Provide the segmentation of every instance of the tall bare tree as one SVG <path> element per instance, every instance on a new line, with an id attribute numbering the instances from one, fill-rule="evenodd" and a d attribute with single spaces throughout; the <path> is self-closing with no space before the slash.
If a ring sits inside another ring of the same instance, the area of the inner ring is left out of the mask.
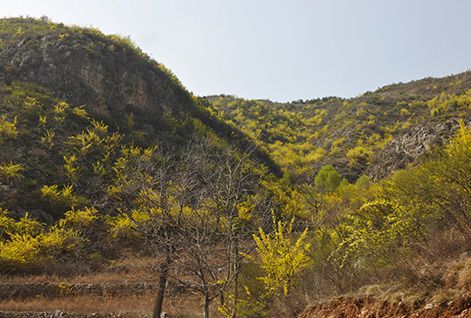
<path id="1" fill-rule="evenodd" d="M 135 148 L 130 151 L 125 151 L 123 157 L 118 160 L 114 168 L 116 174 L 115 181 L 110 191 L 117 199 L 118 204 L 114 208 L 120 213 L 129 218 L 132 223 L 132 229 L 142 236 L 146 244 L 146 248 L 152 252 L 157 262 L 158 276 L 158 288 L 154 308 L 153 317 L 160 318 L 166 290 L 167 283 L 171 267 L 180 254 L 182 249 L 179 232 L 184 223 L 183 208 L 187 203 L 186 199 L 192 185 L 190 182 L 181 183 L 182 177 L 177 168 L 175 157 L 158 152 L 153 149 L 141 149 Z"/>
<path id="2" fill-rule="evenodd" d="M 242 243 L 249 234 L 244 228 L 244 224 L 239 217 L 239 205 L 255 193 L 260 177 L 254 173 L 252 154 L 250 149 L 242 153 L 230 147 L 223 149 L 216 147 L 212 141 L 204 140 L 193 140 L 178 157 L 166 155 L 159 152 L 144 149 L 127 152 L 114 168 L 117 176 L 114 188 L 118 189 L 119 204 L 115 208 L 130 219 L 133 225 L 133 229 L 145 239 L 148 247 L 152 250 L 158 263 L 159 281 L 154 310 L 154 318 L 160 317 L 167 283 L 171 269 L 177 273 L 185 273 L 184 277 L 191 277 L 185 284 L 201 293 L 204 300 L 205 317 L 209 317 L 209 307 L 212 301 L 218 297 L 222 306 L 230 308 L 232 317 L 236 317 L 239 298 L 239 277 L 242 259 L 241 253 Z M 232 304 L 226 304 L 226 295 L 231 288 Z M 136 217 L 136 211 L 140 212 L 140 217 Z"/>
<path id="3" fill-rule="evenodd" d="M 180 158 L 178 170 L 179 183 L 187 185 L 184 190 L 184 199 L 179 201 L 186 203 L 185 219 L 180 225 L 180 240 L 183 246 L 175 267 L 180 283 L 200 293 L 204 302 L 204 311 L 205 317 L 209 317 L 209 306 L 214 299 L 219 298 L 220 306 L 230 310 L 231 317 L 236 317 L 238 308 L 239 290 L 238 282 L 242 259 L 240 251 L 248 245 L 243 243 L 251 235 L 239 217 L 240 204 L 252 197 L 257 190 L 260 178 L 254 171 L 254 161 L 251 148 L 242 153 L 238 150 L 229 146 L 224 148 L 214 146 L 214 142 L 202 139 L 193 140 Z M 229 292 L 233 303 L 228 304 L 226 299 Z"/>

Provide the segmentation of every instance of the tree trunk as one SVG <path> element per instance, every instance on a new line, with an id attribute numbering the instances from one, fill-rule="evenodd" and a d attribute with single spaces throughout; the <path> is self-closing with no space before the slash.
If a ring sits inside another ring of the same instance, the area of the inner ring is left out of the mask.
<path id="1" fill-rule="evenodd" d="M 153 318 L 161 318 L 162 308 L 164 299 L 168 275 L 169 270 L 171 261 L 170 255 L 167 255 L 166 259 L 160 268 L 158 290 L 156 300 L 153 313 Z"/>
<path id="2" fill-rule="evenodd" d="M 224 291 L 220 291 L 219 297 L 220 301 L 220 306 L 223 307 L 225 306 L 225 300 Z"/>
<path id="3" fill-rule="evenodd" d="M 205 296 L 204 305 L 204 316 L 205 318 L 209 318 L 209 316 L 210 300 L 208 296 Z"/>
<path id="4" fill-rule="evenodd" d="M 240 263 L 239 256 L 239 247 L 237 238 L 235 238 L 233 244 L 234 244 L 233 249 L 233 266 L 234 274 L 233 272 L 234 278 L 234 286 L 233 297 L 234 295 L 233 303 L 233 307 L 231 315 L 231 318 L 237 318 L 237 312 L 239 292 L 238 275 L 239 277 L 240 266 L 239 261 Z"/>

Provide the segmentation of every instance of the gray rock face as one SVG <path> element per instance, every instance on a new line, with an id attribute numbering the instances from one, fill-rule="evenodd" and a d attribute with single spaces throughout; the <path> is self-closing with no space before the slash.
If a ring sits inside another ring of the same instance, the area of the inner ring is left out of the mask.
<path id="1" fill-rule="evenodd" d="M 452 137 L 459 127 L 459 118 L 452 118 L 442 122 L 429 122 L 416 126 L 409 130 L 405 131 L 394 138 L 386 145 L 384 149 L 377 153 L 373 161 L 373 164 L 366 170 L 369 177 L 375 180 L 380 179 L 395 171 L 406 167 L 406 165 L 413 162 L 430 150 L 435 146 L 440 146 L 446 143 Z"/>
<path id="2" fill-rule="evenodd" d="M 125 46 L 120 46 L 108 39 L 84 33 L 68 33 L 66 37 L 56 34 L 22 39 L 12 45 L 5 47 L 0 53 L 0 80 L 34 82 L 49 89 L 58 97 L 76 104 L 87 104 L 89 110 L 101 115 L 118 114 L 130 107 L 145 113 L 177 112 L 186 107 L 191 107 L 192 103 L 188 93 L 155 64 L 150 68 L 149 60 Z"/>

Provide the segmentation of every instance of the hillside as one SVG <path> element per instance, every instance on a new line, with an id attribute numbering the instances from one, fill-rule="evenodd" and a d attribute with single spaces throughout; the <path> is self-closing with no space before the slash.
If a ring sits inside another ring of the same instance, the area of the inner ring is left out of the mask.
<path id="1" fill-rule="evenodd" d="M 25 18 L 0 19 L 0 82 L 7 84 L 14 82 L 32 83 L 46 89 L 50 95 L 76 106 L 82 106 L 95 118 L 103 121 L 114 129 L 120 129 L 124 132 L 132 132 L 137 142 L 150 144 L 157 141 L 172 146 L 185 143 L 198 123 L 219 137 L 237 143 L 244 149 L 253 146 L 238 130 L 228 126 L 211 116 L 198 99 L 190 95 L 173 74 L 161 64 L 150 58 L 126 38 L 114 35 L 105 35 L 96 29 L 79 27 L 53 23 L 46 19 L 40 20 Z M 268 165 L 277 173 L 277 169 L 268 156 L 254 148 L 254 155 Z"/>
<path id="2" fill-rule="evenodd" d="M 236 144 L 242 152 L 251 149 L 253 159 L 268 165 L 274 173 L 278 173 L 278 168 L 268 156 L 261 151 L 237 129 L 227 125 L 211 115 L 199 98 L 190 95 L 173 74 L 163 66 L 152 60 L 125 38 L 114 36 L 105 36 L 99 30 L 65 26 L 45 20 L 15 18 L 0 20 L 0 122 L 5 130 L 0 147 L 2 166 L 3 207 L 22 213 L 26 211 L 49 221 L 60 216 L 60 210 L 44 206 L 40 197 L 40 187 L 54 184 L 64 187 L 67 183 L 66 172 L 63 167 L 65 158 L 71 156 L 80 142 L 99 148 L 82 160 L 90 165 L 89 170 L 82 169 L 81 176 L 83 183 L 76 180 L 75 189 L 80 192 L 90 187 L 96 180 L 91 165 L 99 163 L 106 167 L 104 156 L 112 163 L 120 147 L 133 145 L 142 147 L 157 146 L 177 153 L 193 140 L 205 138 L 222 147 L 226 144 Z M 14 168 L 22 180 L 13 181 Z M 82 193 L 86 198 L 90 193 Z"/>
<path id="3" fill-rule="evenodd" d="M 351 181 L 356 180 L 361 174 L 366 174 L 373 179 L 380 179 L 416 160 L 434 146 L 441 146 L 457 130 L 459 118 L 468 123 L 471 119 L 470 101 L 471 97 L 471 71 L 443 78 L 429 78 L 408 83 L 388 85 L 373 92 L 368 92 L 356 98 L 344 99 L 334 97 L 285 103 L 279 103 L 266 100 L 248 100 L 224 95 L 207 97 L 222 119 L 241 129 L 270 154 L 295 181 L 312 181 L 322 165 L 331 164 L 345 177 Z"/>
<path id="4" fill-rule="evenodd" d="M 0 21 L 0 317 L 164 317 L 166 312 L 172 317 L 275 317 L 418 317 L 468 317 L 471 309 L 471 71 L 440 79 L 429 78 L 404 84 L 393 84 L 351 99 L 331 98 L 280 103 L 263 100 L 248 100 L 227 96 L 193 97 L 167 68 L 148 57 L 127 38 L 103 34 L 99 30 L 52 23 L 47 19 L 13 18 Z"/>

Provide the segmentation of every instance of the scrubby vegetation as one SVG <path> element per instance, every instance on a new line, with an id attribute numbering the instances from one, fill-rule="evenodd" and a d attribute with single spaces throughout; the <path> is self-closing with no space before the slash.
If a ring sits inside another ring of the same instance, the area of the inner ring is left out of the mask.
<path id="1" fill-rule="evenodd" d="M 293 181 L 299 183 L 311 181 L 323 165 L 332 165 L 350 181 L 355 180 L 373 165 L 381 164 L 376 155 L 387 147 L 389 142 L 394 138 L 411 132 L 414 127 L 421 127 L 425 124 L 445 121 L 451 118 L 465 118 L 469 121 L 471 91 L 465 85 L 469 80 L 470 74 L 462 74 L 458 79 L 454 78 L 433 81 L 427 85 L 427 80 L 387 87 L 372 93 L 368 93 L 354 99 L 327 98 L 286 103 L 278 103 L 265 100 L 247 100 L 225 95 L 208 97 L 215 112 L 224 120 L 241 129 L 271 155 Z"/>
<path id="2" fill-rule="evenodd" d="M 417 297 L 452 297 L 470 292 L 467 250 L 471 249 L 471 135 L 469 120 L 471 108 L 470 73 L 455 77 L 393 85 L 351 100 L 331 98 L 282 104 L 268 101 L 250 101 L 227 96 L 204 98 L 189 97 L 192 104 L 178 105 L 154 117 L 132 105 L 114 105 L 119 112 L 104 115 L 89 105 L 76 104 L 55 91 L 35 83 L 20 81 L 1 81 L 0 96 L 0 272 L 5 278 L 19 275 L 81 275 L 80 271 L 99 273 L 116 264 L 125 255 L 150 259 L 155 297 L 154 316 L 159 318 L 169 294 L 197 296 L 199 309 L 208 317 L 212 314 L 229 317 L 293 317 L 310 302 L 356 291 L 365 286 L 379 286 Z M 386 149 L 395 147 L 394 140 L 428 124 L 441 125 L 449 120 L 460 125 L 448 127 L 441 139 L 383 178 L 368 175 L 371 167 L 381 167 L 378 157 Z M 115 48 L 123 46 L 140 56 L 142 52 L 126 39 L 103 35 L 97 30 L 62 26 L 46 20 L 10 19 L 0 21 L 0 37 L 6 46 L 25 36 L 38 37 L 54 34 L 65 41 L 76 32 L 93 34 Z M 260 147 L 273 158 L 261 156 Z M 67 282 L 56 287 L 68 291 Z M 277 163 L 285 174 L 278 176 Z M 454 273 L 444 272 L 444 268 L 453 268 Z"/>

